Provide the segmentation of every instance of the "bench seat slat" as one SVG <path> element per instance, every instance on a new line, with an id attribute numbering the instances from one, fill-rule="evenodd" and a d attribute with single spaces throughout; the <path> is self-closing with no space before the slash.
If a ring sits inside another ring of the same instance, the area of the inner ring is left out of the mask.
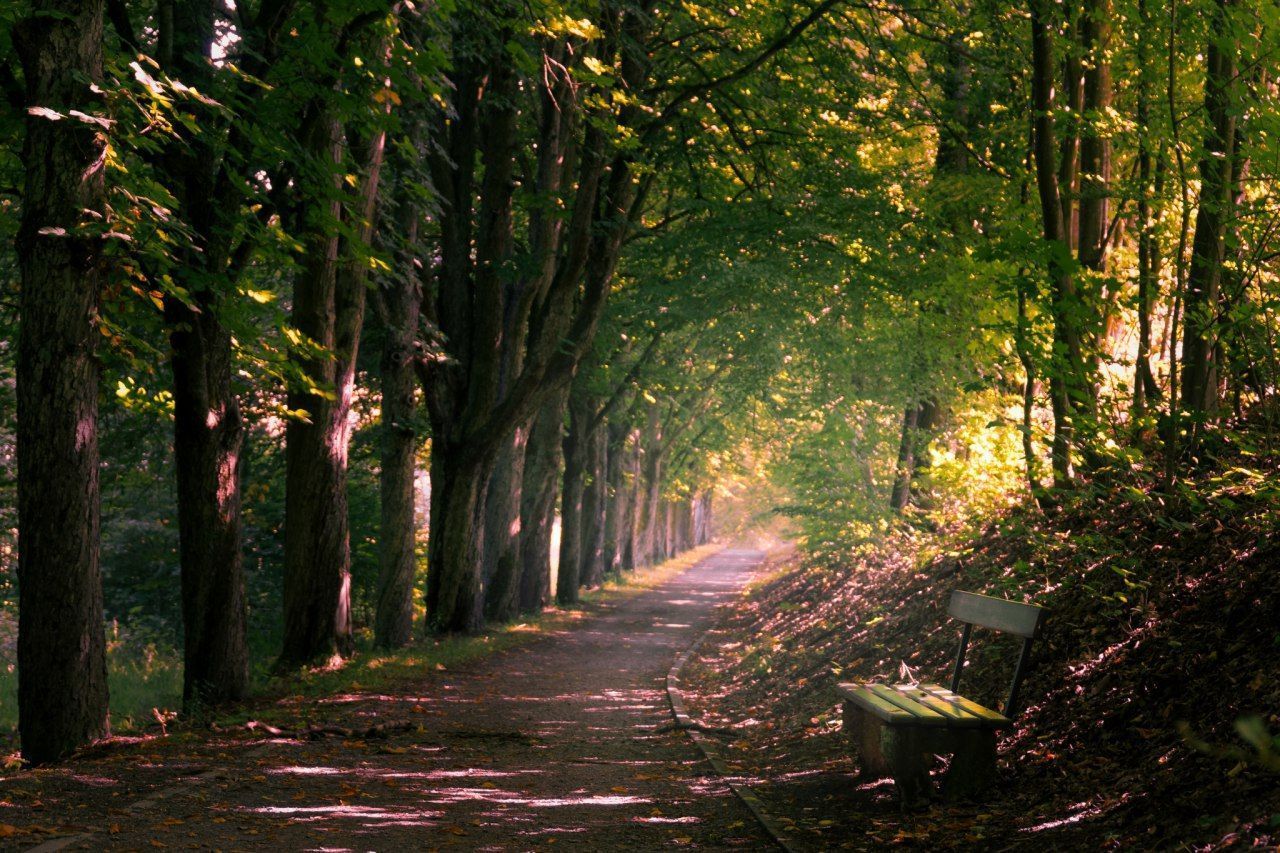
<path id="1" fill-rule="evenodd" d="M 837 685 L 837 692 L 845 699 L 885 722 L 891 725 L 913 724 L 916 718 L 909 712 L 879 696 L 865 685 L 857 683 L 841 683 Z"/>
<path id="2" fill-rule="evenodd" d="M 939 685 L 933 684 L 919 684 L 919 689 L 947 703 L 951 704 L 980 719 L 985 727 L 996 728 L 1003 728 L 1008 726 L 1011 722 L 1009 718 L 995 711 L 957 694 Z"/>
<path id="3" fill-rule="evenodd" d="M 903 694 L 889 685 L 847 683 L 838 685 L 839 692 L 846 698 L 891 725 L 947 726 L 948 717 L 931 707 Z"/>
<path id="4" fill-rule="evenodd" d="M 921 685 L 903 684 L 895 685 L 894 689 L 907 697 L 936 711 L 946 717 L 950 726 L 961 728 L 975 728 L 982 727 L 985 721 L 982 717 L 966 709 L 957 703 L 943 698 L 927 691 Z"/>

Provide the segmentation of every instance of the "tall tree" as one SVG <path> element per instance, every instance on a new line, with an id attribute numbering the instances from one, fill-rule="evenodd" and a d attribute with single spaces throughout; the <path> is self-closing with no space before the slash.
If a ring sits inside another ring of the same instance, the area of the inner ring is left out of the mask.
<path id="1" fill-rule="evenodd" d="M 370 252 L 386 139 L 386 127 L 377 119 L 394 100 L 388 96 L 374 97 L 377 87 L 366 93 L 374 115 L 362 122 L 355 118 L 343 122 L 333 92 L 323 91 L 308 104 L 299 139 L 310 160 L 303 182 L 307 192 L 303 265 L 294 282 L 292 323 L 307 343 L 306 350 L 294 354 L 305 378 L 289 389 L 289 408 L 305 414 L 305 418 L 293 418 L 287 427 L 284 609 L 285 629 L 280 667 L 305 664 L 322 657 L 347 654 L 351 651 L 350 572 L 351 557 L 347 489 L 347 474 L 356 363 L 364 317 Z M 366 19 L 357 17 L 337 27 L 338 62 L 324 88 L 342 86 L 359 91 L 355 81 L 342 78 L 348 55 Z M 386 60 L 387 46 L 381 38 L 372 46 L 381 68 Z M 322 32 L 333 25 L 320 9 L 317 24 Z M 351 164 L 357 172 L 354 180 L 346 181 L 343 168 Z M 377 74 L 375 88 L 386 78 Z"/>
<path id="2" fill-rule="evenodd" d="M 1214 0 L 1210 6 L 1208 42 L 1205 53 L 1204 111 L 1207 125 L 1199 164 L 1200 188 L 1183 313 L 1183 345 L 1181 365 L 1181 403 L 1183 410 L 1195 417 L 1213 413 L 1218 397 L 1214 356 L 1219 330 L 1219 301 L 1226 257 L 1226 236 L 1235 201 L 1236 133 L 1239 104 L 1239 39 L 1235 32 L 1234 0 Z"/>
<path id="3" fill-rule="evenodd" d="M 1041 209 L 1041 223 L 1052 290 L 1051 305 L 1054 330 L 1052 363 L 1049 370 L 1051 406 L 1054 424 L 1052 463 L 1055 486 L 1068 487 L 1074 479 L 1073 452 L 1075 445 L 1074 429 L 1082 406 L 1090 395 L 1084 360 L 1083 308 L 1072 267 L 1071 192 L 1075 171 L 1072 162 L 1077 148 L 1070 133 L 1059 139 L 1055 117 L 1057 108 L 1056 77 L 1058 69 L 1054 5 L 1046 0 L 1031 0 L 1032 88 L 1031 100 L 1034 156 Z M 1079 88 L 1070 72 L 1068 76 L 1068 94 Z"/>
<path id="4" fill-rule="evenodd" d="M 397 253 L 396 271 L 372 296 L 385 332 L 381 357 L 380 560 L 375 626 L 375 643 L 383 648 L 407 646 L 412 640 L 413 589 L 416 570 L 415 463 L 419 436 L 415 426 L 416 382 L 414 364 L 419 355 L 422 289 L 418 270 L 419 226 L 422 212 L 410 184 L 406 163 L 400 163 L 396 196 L 403 249 Z"/>
<path id="5" fill-rule="evenodd" d="M 230 271 L 244 188 L 224 173 L 225 131 L 210 108 L 195 98 L 182 104 L 193 113 L 191 126 L 178 124 L 157 165 L 193 240 L 179 250 L 172 274 L 176 286 L 164 299 L 164 315 L 170 331 L 170 360 L 173 377 L 174 431 L 184 635 L 184 704 L 188 709 L 242 698 L 249 684 L 241 524 L 241 453 L 244 431 L 239 402 L 233 384 L 235 365 L 231 333 L 222 316 L 226 301 L 234 297 Z M 169 5 L 159 19 L 159 61 L 166 75 L 200 91 L 214 92 L 215 5 L 208 0 L 180 0 Z M 267 33 L 263 46 L 274 43 L 276 33 Z"/>
<path id="6" fill-rule="evenodd" d="M 14 32 L 25 75 L 26 136 L 22 151 L 25 175 L 21 224 L 17 244 L 21 280 L 20 321 L 17 362 L 19 563 L 19 724 L 24 758 L 37 765 L 60 759 L 83 744 L 108 734 L 108 694 L 99 552 L 98 363 L 94 356 L 101 287 L 107 120 L 102 115 L 104 1 L 100 0 L 37 0 Z"/>

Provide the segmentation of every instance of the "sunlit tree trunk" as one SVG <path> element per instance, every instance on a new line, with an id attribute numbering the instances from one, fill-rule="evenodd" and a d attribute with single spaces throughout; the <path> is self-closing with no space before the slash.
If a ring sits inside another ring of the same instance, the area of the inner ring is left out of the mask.
<path id="1" fill-rule="evenodd" d="M 914 475 L 916 434 L 920 409 L 919 405 L 913 404 L 906 407 L 904 411 L 894 482 L 889 505 L 893 511 L 899 513 L 903 512 L 909 503 L 911 482 Z"/>
<path id="2" fill-rule="evenodd" d="M 556 597 L 559 604 L 572 604 L 578 602 L 581 579 L 584 482 L 585 472 L 589 459 L 589 436 L 583 434 L 592 417 L 588 397 L 576 390 L 570 394 L 569 409 L 569 426 L 564 438 L 564 472 L 561 493 L 561 534 Z"/>
<path id="3" fill-rule="evenodd" d="M 416 570 L 417 523 L 415 513 L 416 457 L 419 439 L 415 423 L 416 376 L 414 367 L 419 332 L 422 291 L 415 265 L 419 212 L 406 191 L 396 193 L 404 213 L 401 225 L 406 248 L 398 257 L 399 275 L 375 293 L 375 302 L 385 330 L 380 362 L 381 381 L 380 516 L 379 572 L 374 630 L 376 645 L 382 648 L 404 647 L 412 642 L 413 593 Z"/>
<path id="4" fill-rule="evenodd" d="M 51 762 L 108 733 L 108 699 L 99 558 L 99 490 L 97 424 L 99 365 L 94 356 L 101 282 L 99 220 L 105 206 L 106 135 L 93 123 L 64 118 L 72 109 L 93 117 L 103 113 L 101 96 L 94 91 L 103 83 L 103 2 L 36 0 L 13 34 L 25 74 L 25 104 L 58 112 L 63 121 L 28 113 L 22 155 L 25 179 L 17 252 L 21 279 L 17 374 L 17 421 L 19 556 L 18 712 L 23 757 L 35 764 Z"/>
<path id="5" fill-rule="evenodd" d="M 626 438 L 628 430 L 627 425 L 610 422 L 605 428 L 606 437 L 605 504 L 605 513 L 601 562 L 605 576 L 616 576 L 619 571 L 624 548 L 623 539 L 627 534 L 625 519 L 629 513 L 628 499 L 629 495 L 626 483 Z"/>
<path id="6" fill-rule="evenodd" d="M 548 603 L 550 594 L 550 555 L 556 500 L 561 482 L 562 428 L 566 398 L 563 391 L 554 395 L 543 406 L 534 422 L 527 446 L 522 493 L 521 522 L 522 528 L 521 545 L 520 610 L 525 613 L 538 612 Z"/>
<path id="7" fill-rule="evenodd" d="M 624 512 L 621 519 L 622 525 L 619 536 L 620 544 L 619 567 L 622 572 L 633 572 L 639 564 L 639 553 L 640 517 L 642 509 L 641 486 L 642 480 L 641 461 L 638 430 L 629 429 L 627 438 L 624 476 L 626 496 Z"/>
<path id="8" fill-rule="evenodd" d="M 341 238 L 335 224 L 344 217 L 341 173 L 343 136 L 341 124 L 319 104 L 320 113 L 310 128 L 309 147 L 333 173 L 328 187 L 317 188 L 318 203 L 307 226 L 306 257 L 294 288 L 293 323 L 300 333 L 325 348 L 323 355 L 295 356 L 313 386 L 295 385 L 289 392 L 289 408 L 307 412 L 307 420 L 291 419 L 286 432 L 286 507 L 284 600 L 285 628 L 280 667 L 296 666 L 327 656 L 349 654 L 351 647 L 349 514 L 347 500 L 347 470 L 355 369 L 365 305 L 368 266 L 348 239 L 369 245 L 385 144 L 384 131 L 367 140 L 348 133 L 353 158 L 362 168 L 359 190 L 344 215 L 352 237 Z"/>
<path id="9" fill-rule="evenodd" d="M 1151 368 L 1152 341 L 1151 320 L 1152 308 L 1158 296 L 1159 280 L 1159 245 L 1155 235 L 1157 214 L 1153 211 L 1151 201 L 1153 191 L 1158 197 L 1162 188 L 1162 171 L 1158 165 L 1153 177 L 1150 95 L 1149 67 L 1152 23 L 1145 0 L 1139 0 L 1138 66 L 1139 70 L 1136 117 L 1139 136 L 1138 166 L 1139 170 L 1137 283 L 1138 287 L 1138 348 L 1135 360 L 1134 392 L 1132 417 L 1137 419 L 1143 416 L 1149 404 L 1153 404 L 1160 398 L 1160 390 Z"/>
<path id="10" fill-rule="evenodd" d="M 1033 145 L 1042 217 L 1042 225 L 1052 290 L 1051 307 L 1054 324 L 1053 355 L 1050 370 L 1050 394 L 1054 425 L 1052 463 L 1055 486 L 1062 488 L 1070 486 L 1074 478 L 1072 454 L 1076 411 L 1089 396 L 1084 374 L 1084 361 L 1080 318 L 1082 308 L 1071 268 L 1070 198 L 1062 190 L 1070 190 L 1075 170 L 1068 162 L 1075 149 L 1069 134 L 1064 146 L 1062 177 L 1056 167 L 1059 143 L 1055 129 L 1055 66 L 1053 4 L 1047 0 L 1031 0 Z"/>

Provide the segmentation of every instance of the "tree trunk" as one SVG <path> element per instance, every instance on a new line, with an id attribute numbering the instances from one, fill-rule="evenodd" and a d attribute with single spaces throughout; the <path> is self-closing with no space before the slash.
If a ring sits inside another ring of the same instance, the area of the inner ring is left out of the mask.
<path id="1" fill-rule="evenodd" d="M 619 566 L 622 572 L 634 572 L 638 563 L 638 542 L 641 505 L 641 462 L 639 448 L 638 431 L 629 430 L 625 452 L 625 510 L 621 517 Z"/>
<path id="2" fill-rule="evenodd" d="M 904 412 L 895 476 L 889 507 L 895 512 L 901 514 L 910 502 L 910 486 L 914 475 L 915 459 L 914 450 L 920 407 L 917 403 L 907 406 Z"/>
<path id="3" fill-rule="evenodd" d="M 1080 146 L 1079 257 L 1082 266 L 1096 272 L 1104 272 L 1109 246 L 1108 222 L 1110 206 L 1112 159 L 1110 137 L 1098 129 L 1098 122 L 1107 120 L 1113 101 L 1110 61 L 1112 12 L 1111 0 L 1086 0 L 1081 17 L 1081 40 L 1086 62 L 1083 105 L 1085 119 Z"/>
<path id="4" fill-rule="evenodd" d="M 331 116 L 321 116 L 316 122 L 309 149 L 323 154 L 335 172 L 332 187 L 316 193 L 329 209 L 310 223 L 306 261 L 294 287 L 293 324 L 302 334 L 325 348 L 326 354 L 299 358 L 300 365 L 311 379 L 312 387 L 294 387 L 289 394 L 289 409 L 307 411 L 308 421 L 290 420 L 286 434 L 285 637 L 279 664 L 284 668 L 351 652 L 349 511 L 347 501 L 347 468 L 355 368 L 364 313 L 368 267 L 333 225 L 343 214 L 337 177 L 342 158 L 340 124 Z M 370 140 L 357 140 L 349 133 L 353 156 L 366 172 L 346 221 L 358 242 L 370 243 L 385 137 L 380 131 Z"/>
<path id="5" fill-rule="evenodd" d="M 432 497 L 428 563 L 427 618 L 430 630 L 439 633 L 476 633 L 483 628 L 483 589 L 482 568 L 483 506 L 481 502 L 488 477 L 488 466 L 472 454 L 437 452 L 438 435 L 433 437 L 432 470 Z"/>
<path id="6" fill-rule="evenodd" d="M 694 529 L 694 545 L 699 546 L 707 544 L 711 539 L 712 496 L 709 491 L 699 495 L 695 504 Z"/>
<path id="7" fill-rule="evenodd" d="M 635 554 L 635 566 L 641 567 L 653 564 L 658 558 L 658 534 L 661 493 L 662 458 L 661 423 L 657 406 L 649 406 L 646 425 L 638 441 L 639 451 L 642 455 L 639 465 L 641 475 L 637 491 L 639 505 Z"/>
<path id="8" fill-rule="evenodd" d="M 1152 350 L 1151 313 L 1159 290 L 1159 247 L 1156 235 L 1158 213 L 1152 212 L 1151 201 L 1153 175 L 1150 130 L 1150 86 L 1146 70 L 1150 64 L 1149 38 L 1153 29 L 1145 0 L 1139 0 L 1138 7 L 1140 30 L 1138 46 L 1139 70 L 1136 122 L 1139 129 L 1138 264 L 1138 301 L 1137 310 L 1139 326 L 1138 349 L 1135 359 L 1134 393 L 1132 419 L 1142 418 L 1149 404 L 1154 404 L 1160 396 L 1160 390 L 1151 368 L 1150 359 Z M 1157 167 L 1155 193 L 1160 194 L 1163 170 Z"/>
<path id="9" fill-rule="evenodd" d="M 582 519 L 581 563 L 579 573 L 580 586 L 590 588 L 598 587 L 603 581 L 606 568 L 604 561 L 607 494 L 607 430 L 598 424 L 588 436 L 587 463 L 585 474 Z"/>
<path id="10" fill-rule="evenodd" d="M 585 469 L 588 461 L 589 436 L 583 434 L 591 415 L 590 408 L 584 395 L 571 392 L 569 404 L 569 428 L 564 438 L 564 471 L 561 495 L 561 536 L 556 598 L 559 604 L 573 604 L 579 600 L 580 574 L 582 555 L 583 502 Z"/>
<path id="11" fill-rule="evenodd" d="M 18 700 L 22 755 L 35 765 L 58 760 L 82 745 L 108 734 L 108 697 L 99 559 L 99 490 L 97 420 L 99 366 L 94 356 L 100 288 L 101 241 L 98 224 L 105 205 L 105 135 L 93 124 L 64 117 L 72 109 L 94 117 L 102 112 L 101 97 L 93 92 L 103 81 L 102 23 L 104 6 L 100 1 L 35 0 L 31 16 L 18 23 L 13 38 L 25 71 L 26 105 L 58 111 L 64 121 L 28 113 L 22 157 L 25 168 L 23 204 L 17 249 L 21 280 L 17 375 L 17 423 L 19 558 Z"/>
<path id="12" fill-rule="evenodd" d="M 629 512 L 627 503 L 628 495 L 625 480 L 626 443 L 627 427 L 610 422 L 605 429 L 606 437 L 605 495 L 605 513 L 601 564 L 605 576 L 612 577 L 619 574 L 622 554 L 624 548 L 622 538 L 626 530 L 625 517 Z"/>
<path id="13" fill-rule="evenodd" d="M 1208 121 L 1199 171 L 1201 184 L 1190 267 L 1184 301 L 1183 347 L 1181 368 L 1182 408 L 1193 416 L 1211 414 L 1217 402 L 1213 355 L 1217 344 L 1217 313 L 1225 255 L 1225 235 L 1234 200 L 1232 175 L 1235 153 L 1237 41 L 1230 35 L 1232 0 L 1215 0 L 1212 9 L 1206 59 L 1204 110 Z"/>
<path id="14" fill-rule="evenodd" d="M 386 332 L 381 357 L 380 559 L 374 641 L 381 648 L 398 648 L 412 643 L 413 588 L 416 572 L 415 461 L 419 437 L 414 425 L 416 379 L 414 367 L 422 295 L 411 257 L 401 258 L 401 280 L 394 281 L 382 294 Z M 407 238 L 411 247 L 417 231 L 416 210 L 407 224 Z"/>
<path id="15" fill-rule="evenodd" d="M 495 465 L 486 490 L 485 546 L 484 559 L 488 579 L 485 596 L 486 616 L 496 622 L 507 622 L 516 618 L 520 611 L 522 497 L 529 427 L 518 427 Z"/>
<path id="16" fill-rule="evenodd" d="M 556 500 L 559 491 L 562 450 L 562 429 L 566 399 L 563 392 L 557 394 L 542 407 L 531 430 L 527 446 L 521 507 L 520 576 L 520 611 L 526 613 L 538 612 L 548 603 L 550 594 L 550 552 Z"/>
<path id="17" fill-rule="evenodd" d="M 1065 193 L 1075 169 L 1064 160 L 1063 171 L 1069 178 L 1063 181 L 1055 167 L 1057 140 L 1053 111 L 1055 107 L 1054 80 L 1055 76 L 1053 6 L 1048 0 L 1031 0 L 1033 137 L 1037 182 L 1041 206 L 1043 235 L 1049 260 L 1049 272 L 1053 290 L 1051 308 L 1054 324 L 1054 349 L 1050 375 L 1050 393 L 1054 424 L 1052 463 L 1055 486 L 1066 489 L 1073 481 L 1074 414 L 1081 401 L 1088 397 L 1083 368 L 1083 349 L 1079 318 L 1081 307 L 1071 269 L 1070 253 L 1071 243 L 1069 227 L 1070 193 Z M 1075 146 L 1067 146 L 1071 157 Z"/>
<path id="18" fill-rule="evenodd" d="M 210 304 L 197 314 L 172 298 L 166 302 L 166 317 L 170 324 L 172 348 L 171 361 L 174 380 L 174 432 L 184 637 L 184 708 L 189 711 L 243 698 L 248 688 L 248 655 L 246 641 L 246 609 L 240 517 L 241 474 L 240 455 L 244 432 L 238 403 L 231 382 L 234 362 L 229 334 L 219 323 Z"/>
<path id="19" fill-rule="evenodd" d="M 245 432 L 233 383 L 235 366 L 231 335 L 219 319 L 222 301 L 230 297 L 234 284 L 227 275 L 227 235 L 235 227 L 226 221 L 227 211 L 210 201 L 214 198 L 219 154 L 201 136 L 184 130 L 168 145 L 161 162 L 184 219 L 195 235 L 199 250 L 184 250 L 173 277 L 190 294 L 194 307 L 171 295 L 164 302 L 165 321 L 169 329 L 174 408 L 174 439 L 184 636 L 183 696 L 186 711 L 243 698 L 249 684 L 242 546 L 240 453 Z M 213 6 L 195 0 L 173 4 L 162 41 L 169 49 L 161 58 L 167 74 L 205 91 L 213 84 L 209 57 L 214 37 Z"/>

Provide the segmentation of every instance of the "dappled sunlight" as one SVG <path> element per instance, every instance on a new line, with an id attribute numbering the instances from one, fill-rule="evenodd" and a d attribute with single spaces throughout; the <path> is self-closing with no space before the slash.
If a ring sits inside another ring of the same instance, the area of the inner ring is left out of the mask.
<path id="1" fill-rule="evenodd" d="M 1047 819 L 1033 825 L 1020 828 L 1022 833 L 1036 833 L 1059 828 L 1097 818 L 1123 805 L 1131 799 L 1130 794 L 1125 794 L 1113 800 L 1089 803 L 1078 803 L 1068 807 L 1071 813 L 1064 817 Z"/>
<path id="2" fill-rule="evenodd" d="M 271 816 L 284 816 L 302 823 L 346 819 L 365 821 L 365 828 L 376 828 L 380 826 L 426 826 L 443 816 L 444 812 L 413 809 L 399 809 L 387 807 L 360 806 L 339 804 L 327 806 L 263 806 L 245 809 L 244 811 Z"/>

